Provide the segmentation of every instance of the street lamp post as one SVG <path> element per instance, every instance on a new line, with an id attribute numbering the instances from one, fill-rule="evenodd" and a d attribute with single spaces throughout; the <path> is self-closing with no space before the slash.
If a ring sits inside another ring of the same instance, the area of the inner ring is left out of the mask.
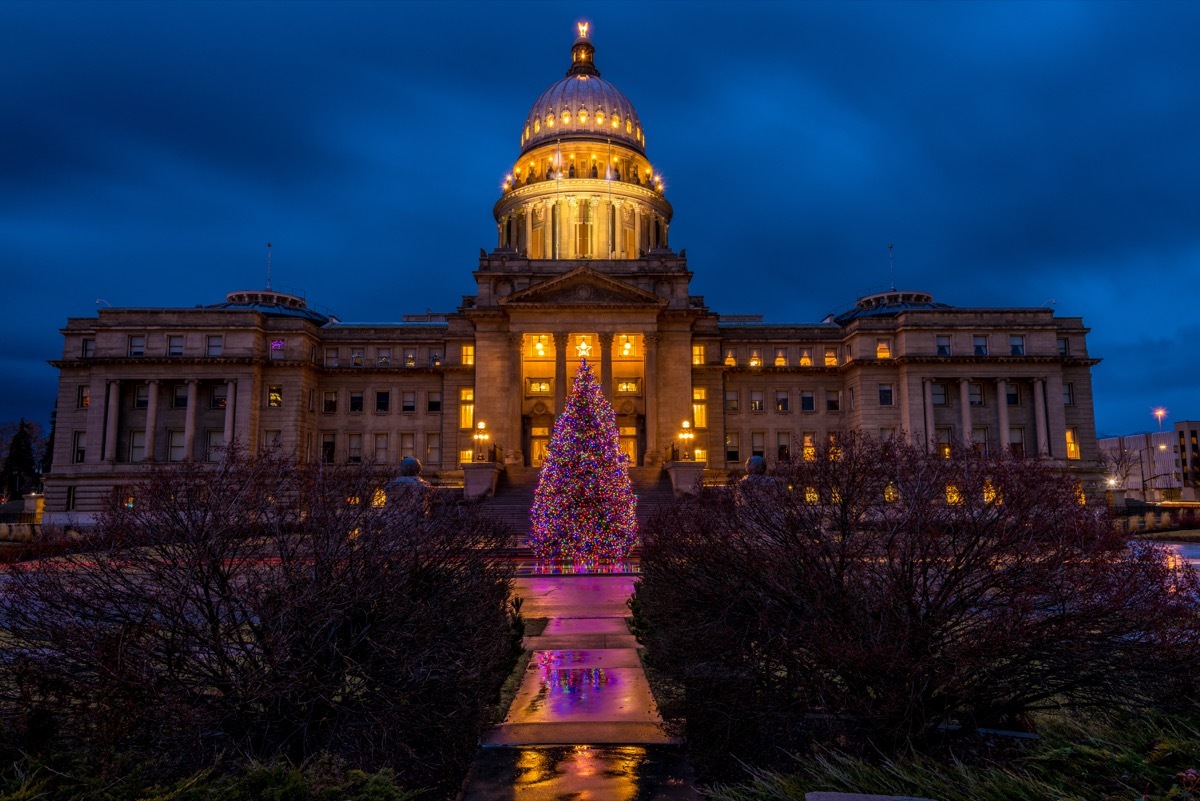
<path id="1" fill-rule="evenodd" d="M 1168 415 L 1168 410 L 1164 407 L 1158 407 L 1153 410 L 1152 414 L 1158 420 L 1159 433 L 1162 433 L 1162 426 L 1164 418 Z"/>
<path id="2" fill-rule="evenodd" d="M 485 461 L 484 454 L 487 441 L 491 438 L 486 429 L 486 422 L 481 420 L 477 423 L 476 432 L 472 435 L 476 443 L 476 461 L 480 462 Z"/>
<path id="3" fill-rule="evenodd" d="M 682 428 L 678 436 L 681 442 L 682 457 L 682 461 L 691 461 L 691 443 L 695 436 L 692 430 L 690 421 L 686 420 L 682 422 Z"/>

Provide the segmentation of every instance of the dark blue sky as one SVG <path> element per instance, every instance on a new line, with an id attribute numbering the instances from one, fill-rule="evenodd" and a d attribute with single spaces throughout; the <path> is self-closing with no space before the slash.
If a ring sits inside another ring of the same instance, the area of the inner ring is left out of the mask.
<path id="1" fill-rule="evenodd" d="M 886 243 L 895 242 L 896 283 L 958 306 L 1041 306 L 1054 300 L 1059 315 L 1081 316 L 1090 327 L 1099 431 L 1124 433 L 1154 428 L 1150 408 L 1165 404 L 1174 420 L 1200 417 L 1197 294 L 1200 275 L 1200 3 L 387 3 L 13 2 L 0 3 L 0 272 L 3 282 L 0 418 L 49 418 L 63 325 L 67 317 L 94 314 L 98 297 L 115 306 L 188 306 L 222 301 L 227 291 L 265 284 L 265 242 L 273 242 L 273 284 L 295 288 L 347 320 L 391 320 L 406 312 L 453 309 L 470 292 L 477 249 L 496 245 L 491 210 L 533 100 L 566 71 L 576 18 L 591 19 L 598 66 L 635 104 L 676 212 L 671 245 L 688 250 L 694 291 L 723 313 L 764 313 L 769 321 L 813 321 L 888 282 Z"/>

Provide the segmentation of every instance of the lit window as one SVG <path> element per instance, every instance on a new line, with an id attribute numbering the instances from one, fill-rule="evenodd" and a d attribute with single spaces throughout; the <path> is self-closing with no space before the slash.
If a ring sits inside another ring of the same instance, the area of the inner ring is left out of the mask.
<path id="1" fill-rule="evenodd" d="M 377 360 L 377 366 L 382 367 L 390 367 L 390 348 L 376 348 Z"/>
<path id="2" fill-rule="evenodd" d="M 611 121 L 611 125 L 615 128 L 619 127 L 620 123 L 620 118 L 619 114 L 614 114 Z"/>
<path id="3" fill-rule="evenodd" d="M 983 499 L 986 504 L 1003 504 L 1003 499 L 991 480 L 985 480 L 982 493 Z"/>
<path id="4" fill-rule="evenodd" d="M 86 385 L 81 385 L 77 387 L 77 408 L 89 408 L 90 404 L 90 387 Z"/>
<path id="5" fill-rule="evenodd" d="M 461 365 L 470 366 L 475 364 L 475 345 L 461 345 Z"/>
<path id="6" fill-rule="evenodd" d="M 1025 340 L 1024 336 L 1012 335 L 1014 336 L 1010 336 L 1010 354 L 1013 356 L 1025 356 Z"/>
<path id="7" fill-rule="evenodd" d="M 952 484 L 947 484 L 945 488 L 945 495 L 947 504 L 952 505 L 960 505 L 962 502 L 962 497 L 956 485 Z"/>
<path id="8" fill-rule="evenodd" d="M 133 357 L 140 357 L 144 356 L 145 346 L 145 335 L 137 335 L 128 337 L 128 356 Z"/>
<path id="9" fill-rule="evenodd" d="M 775 348 L 774 366 L 779 367 L 786 367 L 788 364 L 787 352 L 785 348 Z"/>
<path id="10" fill-rule="evenodd" d="M 323 392 L 323 402 L 322 411 L 326 414 L 332 414 L 337 412 L 337 398 L 338 394 L 336 390 Z"/>
<path id="11" fill-rule="evenodd" d="M 936 356 L 947 357 L 952 355 L 951 337 L 948 335 L 936 335 Z"/>
<path id="12" fill-rule="evenodd" d="M 417 362 L 417 349 L 404 349 L 404 367 L 409 368 L 415 367 Z"/>
<path id="13" fill-rule="evenodd" d="M 812 348 L 801 348 L 800 353 L 800 359 L 799 364 L 803 367 L 810 367 L 813 365 L 812 352 Z"/>
<path id="14" fill-rule="evenodd" d="M 1073 428 L 1066 428 L 1066 435 L 1067 457 L 1070 460 L 1079 460 L 1081 457 L 1077 429 Z"/>
<path id="15" fill-rule="evenodd" d="M 562 112 L 562 122 L 565 124 L 570 122 L 571 115 L 567 109 Z"/>
<path id="16" fill-rule="evenodd" d="M 889 339 L 877 339 L 876 344 L 876 359 L 891 359 L 891 344 Z"/>
<path id="17" fill-rule="evenodd" d="M 733 350 L 727 350 L 724 359 L 724 364 L 727 366 L 736 366 L 736 358 Z"/>
<path id="18" fill-rule="evenodd" d="M 806 504 L 817 504 L 820 500 L 819 494 L 815 487 L 810 486 L 806 486 L 804 492 L 804 499 Z"/>
<path id="19" fill-rule="evenodd" d="M 548 379 L 543 378 L 541 379 L 530 379 L 527 383 L 527 395 L 533 396 L 538 395 L 550 395 L 552 391 L 552 382 Z"/>
<path id="20" fill-rule="evenodd" d="M 802 456 L 805 461 L 815 461 L 816 457 L 815 441 L 816 433 L 807 431 L 802 433 L 801 439 L 802 445 Z"/>
<path id="21" fill-rule="evenodd" d="M 898 501 L 900 497 L 898 490 L 893 483 L 889 482 L 885 487 L 884 492 L 884 500 L 888 503 L 893 503 Z"/>
<path id="22" fill-rule="evenodd" d="M 776 412 L 780 412 L 785 413 L 790 411 L 790 393 L 786 390 L 775 390 L 775 406 Z"/>
<path id="23" fill-rule="evenodd" d="M 946 385 L 943 383 L 932 383 L 930 386 L 931 390 L 932 404 L 935 406 L 948 406 L 948 399 Z"/>
<path id="24" fill-rule="evenodd" d="M 364 348 L 360 347 L 352 347 L 350 350 L 350 356 L 351 366 L 356 367 L 364 367 L 365 353 Z"/>
<path id="25" fill-rule="evenodd" d="M 1063 383 L 1063 402 L 1064 406 L 1073 406 L 1075 403 L 1073 388 L 1073 383 Z"/>
<path id="26" fill-rule="evenodd" d="M 758 349 L 751 349 L 749 364 L 752 367 L 759 367 L 762 363 L 760 352 Z"/>
<path id="27" fill-rule="evenodd" d="M 951 453 L 952 430 L 947 427 L 938 427 L 935 432 L 936 436 L 937 450 L 940 456 L 944 458 L 949 458 Z"/>
<path id="28" fill-rule="evenodd" d="M 474 391 L 473 387 L 464 387 L 460 389 L 460 428 L 465 429 L 474 429 Z"/>
<path id="29" fill-rule="evenodd" d="M 167 338 L 167 355 L 170 357 L 178 357 L 183 355 L 184 349 L 184 337 L 181 335 L 169 335 Z"/>
<path id="30" fill-rule="evenodd" d="M 379 414 L 390 412 L 390 391 L 386 390 L 376 390 L 375 412 Z"/>
<path id="31" fill-rule="evenodd" d="M 211 357 L 218 357 L 222 355 L 223 351 L 223 336 L 219 335 L 210 335 L 206 337 L 206 356 Z"/>
<path id="32" fill-rule="evenodd" d="M 970 383 L 968 386 L 969 406 L 978 407 L 983 405 L 983 388 L 981 384 L 977 383 Z"/>
<path id="33" fill-rule="evenodd" d="M 355 391 L 353 390 L 349 392 L 349 398 L 348 411 L 351 413 L 362 413 L 364 410 L 364 392 L 360 390 Z"/>
<path id="34" fill-rule="evenodd" d="M 837 366 L 838 362 L 837 349 L 833 347 L 826 347 L 824 353 L 824 366 Z"/>
<path id="35" fill-rule="evenodd" d="M 441 357 L 439 352 L 433 351 L 429 355 L 429 361 L 431 367 L 441 367 Z"/>
<path id="36" fill-rule="evenodd" d="M 692 345 L 692 365 L 704 365 L 706 361 L 705 345 Z"/>
<path id="37" fill-rule="evenodd" d="M 268 406 L 274 408 L 278 408 L 283 406 L 283 398 L 282 385 L 276 384 L 268 386 Z"/>
<path id="38" fill-rule="evenodd" d="M 588 116 L 588 112 L 582 108 L 579 113 L 579 119 L 580 123 L 586 123 Z"/>
<path id="39" fill-rule="evenodd" d="M 878 384 L 878 397 L 880 406 L 893 406 L 893 384 Z"/>
<path id="40" fill-rule="evenodd" d="M 801 390 L 800 395 L 801 403 L 800 412 L 815 412 L 815 392 L 810 390 Z"/>
<path id="41" fill-rule="evenodd" d="M 752 390 L 750 393 L 750 405 L 749 410 L 752 412 L 764 412 L 765 403 L 764 392 L 760 390 Z"/>
<path id="42" fill-rule="evenodd" d="M 635 379 L 628 379 L 624 380 L 618 381 L 616 388 L 617 394 L 637 395 L 638 391 L 638 381 Z"/>
<path id="43" fill-rule="evenodd" d="M 373 508 L 382 508 L 386 506 L 387 498 L 386 492 L 382 488 L 378 488 L 373 491 L 371 506 Z M 386 435 L 382 435 L 385 437 L 384 459 L 380 459 L 376 456 L 376 461 L 386 461 Z M 361 533 L 361 529 L 355 529 L 355 534 Z"/>
<path id="44" fill-rule="evenodd" d="M 988 356 L 988 344 L 986 335 L 973 335 L 973 347 L 975 356 Z"/>
<path id="45" fill-rule="evenodd" d="M 707 393 L 706 388 L 696 387 L 693 390 L 693 402 L 692 406 L 693 418 L 693 427 L 699 429 L 707 428 Z"/>

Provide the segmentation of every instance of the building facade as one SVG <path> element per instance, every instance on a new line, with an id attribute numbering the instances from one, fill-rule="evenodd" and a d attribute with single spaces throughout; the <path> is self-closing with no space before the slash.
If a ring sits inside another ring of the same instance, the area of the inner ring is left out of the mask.
<path id="1" fill-rule="evenodd" d="M 1149 502 L 1175 501 L 1200 502 L 1200 447 L 1198 443 L 1199 421 L 1184 420 L 1175 423 L 1170 431 L 1101 438 L 1098 443 L 1103 461 L 1105 484 L 1108 489 L 1125 491 L 1127 497 Z"/>
<path id="2" fill-rule="evenodd" d="M 391 462 L 413 455 L 446 481 L 480 453 L 475 436 L 484 425 L 500 461 L 513 465 L 539 466 L 580 359 L 592 362 L 616 413 L 622 448 L 633 464 L 652 467 L 680 457 L 703 462 L 712 472 L 736 469 L 749 457 L 802 458 L 810 447 L 846 428 L 912 439 L 938 449 L 957 442 L 1048 458 L 1078 472 L 1088 487 L 1099 486 L 1089 357 L 1084 323 L 1043 309 L 953 308 L 922 292 L 892 290 L 860 298 L 851 310 L 811 323 L 770 323 L 757 316 L 723 316 L 691 291 L 686 252 L 670 249 L 669 231 L 673 210 L 646 152 L 646 137 L 633 105 L 596 70 L 593 45 L 582 26 L 567 74 L 537 98 L 520 133 L 520 149 L 493 212 L 499 233 L 496 249 L 481 253 L 474 272 L 477 290 L 451 313 L 411 315 L 387 324 L 350 324 L 313 308 L 296 295 L 267 290 L 231 292 L 223 303 L 193 308 L 101 309 L 95 317 L 70 319 L 63 333 L 54 463 L 46 482 L 47 522 L 85 521 L 154 462 L 219 458 L 220 447 L 234 440 L 251 447 L 278 447 L 306 460 Z M 686 426 L 695 438 L 678 438 Z"/>

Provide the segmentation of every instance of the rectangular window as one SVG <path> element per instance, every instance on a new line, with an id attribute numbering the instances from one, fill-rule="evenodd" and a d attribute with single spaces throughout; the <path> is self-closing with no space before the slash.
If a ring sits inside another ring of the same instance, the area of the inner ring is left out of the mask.
<path id="1" fill-rule="evenodd" d="M 412 368 L 416 367 L 417 361 L 417 350 L 414 348 L 409 348 L 404 350 L 404 367 L 408 368 Z"/>
<path id="2" fill-rule="evenodd" d="M 376 463 L 384 464 L 388 462 L 388 450 L 389 442 L 387 433 L 376 433 L 373 438 L 374 439 L 373 458 Z"/>
<path id="3" fill-rule="evenodd" d="M 785 462 L 790 459 L 790 435 L 786 432 L 777 432 L 776 441 L 776 457 L 778 461 Z"/>
<path id="4" fill-rule="evenodd" d="M 891 341 L 888 339 L 876 339 L 876 359 L 891 359 Z"/>
<path id="5" fill-rule="evenodd" d="M 377 390 L 375 394 L 375 412 L 378 414 L 390 412 L 390 391 L 386 390 Z"/>
<path id="6" fill-rule="evenodd" d="M 841 392 L 837 390 L 826 390 L 826 412 L 836 413 L 841 411 Z"/>
<path id="7" fill-rule="evenodd" d="M 1012 335 L 1010 338 L 1010 355 L 1015 356 L 1025 356 L 1025 340 L 1024 336 Z"/>
<path id="8" fill-rule="evenodd" d="M 775 390 L 775 411 L 785 413 L 790 411 L 790 393 L 786 390 Z"/>
<path id="9" fill-rule="evenodd" d="M 750 367 L 760 367 L 762 364 L 761 354 L 759 349 L 751 349 L 749 363 Z"/>
<path id="10" fill-rule="evenodd" d="M 739 438 L 739 434 L 735 432 L 728 432 L 725 437 L 726 461 L 731 462 L 736 462 L 740 461 Z"/>
<path id="11" fill-rule="evenodd" d="M 434 351 L 429 353 L 429 361 L 430 367 L 440 367 L 441 363 L 441 357 L 439 352 Z"/>
<path id="12" fill-rule="evenodd" d="M 1021 402 L 1021 398 L 1020 387 L 1012 382 L 1008 382 L 1006 385 L 1006 390 L 1007 406 L 1019 406 Z"/>
<path id="13" fill-rule="evenodd" d="M 737 412 L 739 409 L 739 392 L 736 390 L 727 390 L 725 393 L 725 410 L 729 412 Z"/>
<path id="14" fill-rule="evenodd" d="M 544 378 L 532 378 L 527 380 L 527 395 L 532 396 L 548 396 L 552 394 L 552 383 L 550 379 Z"/>
<path id="15" fill-rule="evenodd" d="M 179 462 L 184 460 L 185 456 L 185 441 L 184 436 L 185 432 L 181 430 L 170 430 L 168 433 L 168 461 L 173 462 Z"/>
<path id="16" fill-rule="evenodd" d="M 706 349 L 704 345 L 692 345 L 692 365 L 702 365 L 706 364 Z"/>
<path id="17" fill-rule="evenodd" d="M 617 382 L 615 388 L 616 395 L 637 395 L 639 392 L 639 383 L 637 379 L 622 379 Z"/>
<path id="18" fill-rule="evenodd" d="M 326 348 L 324 354 L 324 366 L 328 368 L 334 368 L 339 367 L 339 352 L 337 348 Z"/>
<path id="19" fill-rule="evenodd" d="M 475 364 L 475 345 L 461 345 L 461 364 L 465 366 L 470 366 Z"/>
<path id="20" fill-rule="evenodd" d="M 77 408 L 83 409 L 90 407 L 90 387 L 87 385 L 81 385 L 77 387 Z"/>
<path id="21" fill-rule="evenodd" d="M 364 391 L 360 390 L 351 390 L 349 393 L 349 398 L 348 411 L 351 413 L 362 413 L 364 410 Z"/>
<path id="22" fill-rule="evenodd" d="M 365 360 L 365 349 L 361 347 L 350 347 L 350 363 L 352 367 L 363 367 Z"/>
<path id="23" fill-rule="evenodd" d="M 390 362 L 391 358 L 390 353 L 390 348 L 376 348 L 376 354 L 377 366 L 382 367 L 390 367 Z"/>
<path id="24" fill-rule="evenodd" d="M 308 412 L 315 412 L 315 389 L 309 388 L 306 393 L 307 400 L 306 407 Z"/>
<path id="25" fill-rule="evenodd" d="M 751 436 L 752 442 L 752 449 L 751 456 L 765 457 L 765 432 L 752 432 Z"/>
<path id="26" fill-rule="evenodd" d="M 283 398 L 282 385 L 276 384 L 268 385 L 268 407 L 273 408 L 281 408 L 283 405 Z"/>
<path id="27" fill-rule="evenodd" d="M 1064 406 L 1073 406 L 1075 403 L 1073 387 L 1073 383 L 1063 383 L 1063 402 Z"/>
<path id="28" fill-rule="evenodd" d="M 425 453 L 426 463 L 434 468 L 438 467 L 441 462 L 441 439 L 439 433 L 430 433 L 426 435 L 426 448 Z"/>
<path id="29" fill-rule="evenodd" d="M 321 433 L 321 460 L 325 463 L 334 463 L 336 455 L 336 433 L 327 431 Z"/>
<path id="30" fill-rule="evenodd" d="M 286 339 L 275 338 L 271 340 L 269 348 L 269 358 L 272 360 L 282 360 L 286 358 Z"/>
<path id="31" fill-rule="evenodd" d="M 206 356 L 211 357 L 218 357 L 222 355 L 223 351 L 223 335 L 208 335 L 206 338 Z"/>
<path id="32" fill-rule="evenodd" d="M 951 427 L 937 427 L 935 432 L 937 447 L 937 451 L 940 456 L 948 459 L 951 454 L 951 445 L 953 434 Z"/>
<path id="33" fill-rule="evenodd" d="M 736 366 L 737 362 L 734 350 L 730 349 L 731 350 L 727 350 L 724 358 L 724 362 L 725 366 Z"/>
<path id="34" fill-rule="evenodd" d="M 474 429 L 474 391 L 473 387 L 464 387 L 460 389 L 460 405 L 459 412 L 461 429 Z"/>
<path id="35" fill-rule="evenodd" d="M 987 451 L 987 429 L 984 427 L 976 427 L 972 429 L 971 440 L 973 451 L 980 455 L 986 455 Z"/>
<path id="36" fill-rule="evenodd" d="M 800 356 L 799 365 L 802 367 L 810 367 L 813 365 L 812 348 L 800 348 Z"/>
<path id="37" fill-rule="evenodd" d="M 184 351 L 184 336 L 180 335 L 169 335 L 167 338 L 167 355 L 170 357 L 178 357 L 183 355 Z"/>
<path id="38" fill-rule="evenodd" d="M 847 390 L 847 399 L 848 403 L 847 406 L 848 410 L 853 411 L 855 408 L 855 388 L 851 388 Z"/>
<path id="39" fill-rule="evenodd" d="M 442 409 L 442 394 L 440 391 L 432 392 L 432 391 L 427 394 L 427 412 L 434 413 L 440 413 Z"/>
<path id="40" fill-rule="evenodd" d="M 77 487 L 73 486 L 68 486 L 66 492 L 66 511 L 75 511 L 77 503 Z"/>
<path id="41" fill-rule="evenodd" d="M 810 431 L 804 431 L 801 436 L 802 448 L 802 456 L 805 461 L 814 461 L 816 457 L 815 440 L 816 442 L 816 432 Z"/>
<path id="42" fill-rule="evenodd" d="M 268 450 L 279 451 L 282 447 L 282 430 L 272 430 L 268 429 L 263 431 L 263 448 Z"/>
<path id="43" fill-rule="evenodd" d="M 77 464 L 85 462 L 86 452 L 86 431 L 75 431 L 73 433 L 72 452 L 73 450 L 72 462 Z"/>
<path id="44" fill-rule="evenodd" d="M 82 358 L 93 358 L 95 354 L 95 340 L 90 338 L 82 339 L 81 348 L 81 354 Z"/>
<path id="45" fill-rule="evenodd" d="M 401 458 L 415 458 L 415 434 L 411 433 L 402 433 L 400 436 L 401 452 L 400 454 Z"/>
<path id="46" fill-rule="evenodd" d="M 801 390 L 800 393 L 801 406 L 800 408 L 801 412 L 815 412 L 815 392 L 810 390 Z"/>
<path id="47" fill-rule="evenodd" d="M 973 335 L 973 347 L 975 356 L 988 356 L 988 343 L 986 335 Z"/>
<path id="48" fill-rule="evenodd" d="M 878 397 L 879 407 L 892 406 L 894 401 L 892 384 L 878 384 Z"/>
<path id="49" fill-rule="evenodd" d="M 1077 460 L 1081 459 L 1081 455 L 1078 434 L 1076 428 L 1067 428 L 1065 433 L 1066 437 L 1067 460 Z"/>
<path id="50" fill-rule="evenodd" d="M 474 448 L 466 448 L 460 450 L 459 457 L 461 463 L 470 463 L 474 461 L 475 457 Z"/>
<path id="51" fill-rule="evenodd" d="M 214 462 L 219 461 L 225 446 L 224 431 L 219 429 L 212 429 L 207 432 L 205 457 L 207 461 Z"/>
<path id="52" fill-rule="evenodd" d="M 824 365 L 828 367 L 838 365 L 837 347 L 826 347 L 824 353 Z"/>
<path id="53" fill-rule="evenodd" d="M 951 337 L 948 335 L 936 335 L 936 356 L 947 357 L 952 355 Z"/>
<path id="54" fill-rule="evenodd" d="M 173 387 L 172 404 L 173 408 L 182 409 L 187 408 L 188 393 L 186 384 L 175 384 Z"/>
<path id="55" fill-rule="evenodd" d="M 401 409 L 402 413 L 414 413 L 416 406 L 416 391 L 402 391 L 402 404 Z"/>
<path id="56" fill-rule="evenodd" d="M 761 390 L 752 390 L 750 393 L 750 405 L 749 410 L 752 412 L 763 412 L 765 409 L 765 403 L 764 392 Z"/>
<path id="57" fill-rule="evenodd" d="M 968 387 L 969 405 L 975 407 L 979 407 L 983 406 L 983 388 L 981 383 L 969 383 Z"/>
<path id="58" fill-rule="evenodd" d="M 895 440 L 896 434 L 896 429 L 893 427 L 881 427 L 879 430 L 879 440 L 886 442 Z"/>
<path id="59" fill-rule="evenodd" d="M 693 427 L 699 429 L 703 429 L 707 428 L 707 392 L 706 388 L 698 387 L 693 387 L 693 402 L 692 407 L 693 421 Z"/>
<path id="60" fill-rule="evenodd" d="M 128 350 L 127 352 L 129 357 L 143 357 L 145 352 L 145 335 L 131 335 L 128 339 Z"/>
<path id="61" fill-rule="evenodd" d="M 1019 427 L 1012 427 L 1009 433 L 1009 447 L 1013 456 L 1022 458 L 1025 454 L 1024 437 L 1024 429 Z"/>
<path id="62" fill-rule="evenodd" d="M 326 414 L 332 414 L 337 412 L 337 406 L 338 394 L 336 390 L 331 391 L 323 391 L 323 396 L 322 411 Z"/>
<path id="63" fill-rule="evenodd" d="M 1065 357 L 1070 355 L 1070 346 L 1069 339 L 1064 337 L 1057 338 L 1057 351 L 1060 356 Z"/>
<path id="64" fill-rule="evenodd" d="M 347 436 L 347 454 L 349 463 L 360 463 L 362 460 L 362 453 L 363 435 L 360 433 L 349 433 Z"/>
<path id="65" fill-rule="evenodd" d="M 788 364 L 787 350 L 784 348 L 776 348 L 773 361 L 773 365 L 777 367 L 786 367 Z"/>
<path id="66" fill-rule="evenodd" d="M 948 398 L 945 383 L 931 383 L 931 388 L 932 402 L 934 406 L 948 406 Z"/>
<path id="67" fill-rule="evenodd" d="M 149 390 L 150 388 L 148 384 L 140 384 L 135 386 L 134 405 L 134 409 L 147 409 L 149 406 Z"/>

